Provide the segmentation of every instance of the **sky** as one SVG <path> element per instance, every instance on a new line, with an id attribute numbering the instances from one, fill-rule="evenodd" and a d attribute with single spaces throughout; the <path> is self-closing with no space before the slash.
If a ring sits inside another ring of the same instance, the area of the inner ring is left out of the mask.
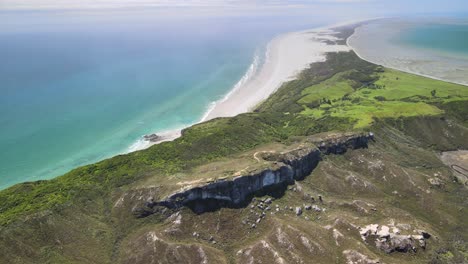
<path id="1" fill-rule="evenodd" d="M 68 10 L 85 9 L 116 9 L 139 8 L 144 7 L 165 10 L 174 10 L 188 12 L 207 14 L 218 14 L 263 13 L 282 13 L 286 12 L 311 13 L 318 13 L 331 15 L 344 13 L 356 15 L 376 15 L 432 13 L 457 12 L 468 12 L 468 0 L 0 0 L 0 10 L 51 10 L 64 9 Z"/>

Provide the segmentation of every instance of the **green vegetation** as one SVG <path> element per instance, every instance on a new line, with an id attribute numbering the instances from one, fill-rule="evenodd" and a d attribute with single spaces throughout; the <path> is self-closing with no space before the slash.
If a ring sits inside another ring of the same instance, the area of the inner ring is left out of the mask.
<path id="1" fill-rule="evenodd" d="M 446 110 L 463 119 L 461 111 L 465 111 L 468 98 L 468 87 L 434 80 L 383 68 L 359 59 L 353 52 L 330 53 L 326 62 L 313 64 L 301 74 L 299 79 L 287 83 L 259 107 L 255 113 L 245 114 L 232 118 L 221 118 L 186 129 L 181 138 L 171 142 L 158 145 L 146 150 L 119 156 L 74 170 L 61 177 L 52 180 L 20 184 L 0 192 L 0 225 L 5 225 L 23 215 L 62 205 L 79 195 L 88 192 L 109 193 L 112 189 L 127 185 L 151 174 L 162 175 L 184 171 L 201 164 L 247 150 L 269 142 L 280 142 L 295 136 L 303 136 L 329 131 L 368 130 L 375 119 L 440 115 Z M 437 91 L 435 96 L 430 97 L 433 90 Z M 379 97 L 386 100 L 375 99 Z"/>
<path id="2" fill-rule="evenodd" d="M 443 104 L 451 101 L 464 100 L 468 99 L 468 89 L 464 86 L 430 79 L 389 69 L 375 68 L 374 72 L 366 73 L 373 78 L 363 79 L 364 73 L 354 70 L 340 73 L 325 81 L 304 89 L 302 98 L 297 102 L 304 107 L 303 115 L 310 116 L 317 119 L 328 116 L 347 118 L 355 122 L 354 128 L 360 129 L 369 127 L 375 119 L 421 116 L 430 116 L 439 115 L 444 112 L 434 104 Z M 358 81 L 354 81 L 353 76 L 359 77 Z"/>
<path id="3" fill-rule="evenodd" d="M 162 215 L 137 220 L 131 214 L 132 202 L 141 202 L 145 191 L 150 190 L 161 197 L 174 189 L 163 186 L 185 182 L 232 176 L 246 167 L 253 169 L 263 166 L 252 158 L 256 152 L 276 150 L 293 146 L 303 137 L 325 132 L 372 131 L 382 135 L 372 149 L 326 159 L 312 175 L 303 182 L 305 191 L 322 195 L 334 201 L 328 209 L 329 219 L 359 219 L 365 226 L 369 221 L 382 222 L 390 217 L 396 217 L 417 225 L 423 223 L 445 241 L 458 232 L 450 227 L 461 225 L 465 212 L 459 209 L 465 193 L 450 178 L 448 170 L 435 156 L 431 149 L 443 150 L 467 147 L 466 128 L 468 121 L 468 87 L 434 80 L 388 69 L 361 60 L 353 52 L 329 53 L 327 61 L 313 64 L 296 79 L 285 84 L 253 112 L 230 118 L 220 118 L 187 128 L 179 139 L 154 146 L 146 150 L 119 156 L 73 170 L 65 175 L 52 180 L 19 184 L 0 192 L 0 255 L 17 256 L 8 248 L 29 250 L 28 257 L 32 260 L 38 253 L 47 262 L 73 263 L 83 257 L 74 247 L 80 245 L 80 252 L 88 252 L 87 262 L 111 263 L 127 250 L 129 254 L 141 248 L 132 248 L 142 231 L 163 228 Z M 253 243 L 263 235 L 274 245 L 273 236 L 264 235 L 275 230 L 267 226 L 257 228 L 259 234 L 244 230 L 240 221 L 249 211 L 225 210 L 200 216 L 184 213 L 194 226 L 174 235 L 177 239 L 168 246 L 181 245 L 188 248 L 194 231 L 205 230 L 196 225 L 206 225 L 206 230 L 226 233 L 218 238 L 229 242 L 217 246 L 225 252 L 232 252 L 231 261 L 243 242 Z M 288 223 L 303 231 L 288 230 L 292 238 L 303 232 L 313 238 L 315 233 L 321 234 L 317 241 L 328 234 L 323 228 L 326 218 L 320 219 L 312 212 L 304 212 L 314 221 L 308 222 L 284 214 L 273 221 L 284 229 Z M 356 206 L 347 200 L 355 200 L 358 196 L 382 207 L 375 216 L 354 210 Z M 444 261 L 459 261 L 468 250 L 449 246 L 450 251 L 442 251 L 437 257 Z M 304 201 L 298 193 L 287 193 L 280 201 L 281 207 Z M 50 234 L 72 238 L 68 249 L 58 249 Z M 426 179 L 436 173 L 444 176 L 446 187 L 432 187 Z M 320 257 L 326 264 L 335 261 L 334 252 L 328 251 Z M 120 197 L 128 197 L 121 211 L 115 205 Z M 335 247 L 336 242 L 330 237 L 321 248 Z M 371 256 L 378 254 L 361 245 L 359 249 Z M 392 257 L 382 257 L 385 263 L 394 263 L 400 260 Z M 23 242 L 34 237 L 34 246 Z M 417 188 L 401 181 L 410 182 L 421 187 Z M 207 251 L 214 255 L 218 254 L 211 248 Z M 412 258 L 403 258 L 404 262 L 412 262 Z M 455 125 L 447 126 L 446 118 Z M 356 245 L 354 240 L 343 245 Z M 348 232 L 348 225 L 340 231 Z M 92 255 L 93 250 L 98 250 L 97 256 Z M 349 231 L 350 238 L 357 235 Z M 219 225 L 227 225 L 219 230 Z M 340 247 L 339 254 L 345 249 Z"/>

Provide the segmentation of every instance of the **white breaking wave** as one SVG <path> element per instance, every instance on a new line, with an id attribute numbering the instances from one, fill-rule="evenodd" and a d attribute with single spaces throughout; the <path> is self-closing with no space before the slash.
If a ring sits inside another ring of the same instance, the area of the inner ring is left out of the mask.
<path id="1" fill-rule="evenodd" d="M 210 103 L 210 104 L 207 110 L 202 117 L 200 121 L 201 122 L 208 121 L 205 119 L 207 119 L 209 115 L 216 106 L 219 103 L 226 102 L 224 101 L 228 100 L 230 96 L 244 85 L 250 80 L 251 80 L 257 71 L 259 67 L 260 61 L 260 55 L 256 54 L 252 63 L 249 67 L 245 74 L 242 77 L 225 96 L 220 100 Z"/>
<path id="2" fill-rule="evenodd" d="M 149 147 L 150 146 L 150 142 L 142 138 L 140 138 L 134 143 L 130 146 L 126 152 L 128 153 L 144 149 Z"/>
<path id="3" fill-rule="evenodd" d="M 140 138 L 127 149 L 126 153 L 128 153 L 136 151 L 145 149 L 155 144 L 162 143 L 162 142 L 171 141 L 181 136 L 181 133 L 183 128 L 179 128 L 179 129 L 170 130 L 159 132 L 157 134 L 161 139 L 156 142 L 154 142 L 147 140 L 143 137 Z"/>
<path id="4" fill-rule="evenodd" d="M 242 77 L 224 97 L 220 100 L 211 102 L 208 106 L 207 109 L 198 123 L 204 122 L 215 107 L 219 103 L 221 103 L 229 99 L 229 98 L 235 91 L 239 89 L 249 81 L 256 73 L 259 67 L 260 63 L 260 56 L 256 54 L 251 65 L 249 67 L 246 72 Z M 127 149 L 126 153 L 132 152 L 145 149 L 155 144 L 173 140 L 181 136 L 181 132 L 183 128 L 171 130 L 159 132 L 155 133 L 162 138 L 160 141 L 154 142 L 147 140 L 143 136 L 140 138 Z"/>

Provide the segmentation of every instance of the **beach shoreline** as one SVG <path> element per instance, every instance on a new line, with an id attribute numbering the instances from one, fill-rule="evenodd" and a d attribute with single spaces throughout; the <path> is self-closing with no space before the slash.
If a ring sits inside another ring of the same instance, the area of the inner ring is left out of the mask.
<path id="1" fill-rule="evenodd" d="M 449 58 L 440 53 L 433 51 L 401 46 L 396 44 L 391 41 L 399 32 L 416 24 L 416 22 L 406 22 L 396 18 L 380 21 L 377 25 L 380 31 L 379 35 L 375 35 L 377 31 L 372 29 L 371 25 L 358 26 L 353 34 L 346 40 L 346 45 L 352 49 L 358 57 L 366 61 L 392 69 L 429 78 L 436 80 L 468 86 L 468 70 L 468 62 Z"/>
<path id="2" fill-rule="evenodd" d="M 255 56 L 252 63 L 244 75 L 223 98 L 211 103 L 201 118 L 196 124 L 220 117 L 230 117 L 251 111 L 272 94 L 284 83 L 295 79 L 297 75 L 307 68 L 313 63 L 326 60 L 326 53 L 331 52 L 348 51 L 352 49 L 345 44 L 341 44 L 335 43 L 340 39 L 334 35 L 338 33 L 332 29 L 345 26 L 350 26 L 367 20 L 344 22 L 322 27 L 282 34 L 275 37 L 268 44 L 266 51 L 265 60 L 263 64 L 259 66 L 259 57 Z M 145 135 L 129 148 L 129 152 L 145 149 L 153 145 L 174 140 L 181 136 L 183 128 L 159 132 L 160 140 L 154 141 L 145 140 Z"/>

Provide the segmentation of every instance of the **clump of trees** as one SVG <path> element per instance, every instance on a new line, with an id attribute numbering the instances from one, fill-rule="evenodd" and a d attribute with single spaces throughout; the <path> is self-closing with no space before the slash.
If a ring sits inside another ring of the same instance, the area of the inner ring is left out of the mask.
<path id="1" fill-rule="evenodd" d="M 332 103 L 330 99 L 324 97 L 324 99 L 323 97 L 320 101 L 320 104 L 330 104 L 331 106 Z"/>
<path id="2" fill-rule="evenodd" d="M 376 90 L 377 89 L 385 89 L 386 87 L 385 85 L 381 85 L 373 83 L 371 83 L 366 85 L 362 88 L 367 88 Z"/>
<path id="3" fill-rule="evenodd" d="M 341 99 L 343 101 L 350 101 L 351 99 L 349 94 L 344 95 Z"/>
<path id="4" fill-rule="evenodd" d="M 376 99 L 378 101 L 386 101 L 386 98 L 383 96 L 375 96 L 374 99 Z"/>

